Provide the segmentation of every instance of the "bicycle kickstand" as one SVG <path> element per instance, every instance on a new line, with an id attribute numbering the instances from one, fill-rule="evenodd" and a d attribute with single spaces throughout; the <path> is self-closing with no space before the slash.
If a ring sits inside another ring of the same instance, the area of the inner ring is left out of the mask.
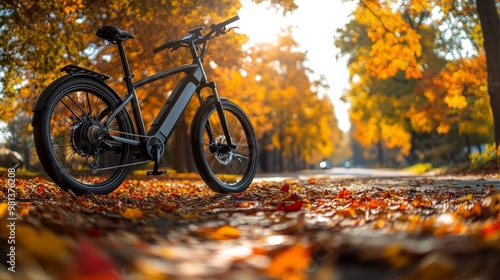
<path id="1" fill-rule="evenodd" d="M 159 175 L 166 174 L 166 170 L 158 171 L 161 154 L 160 146 L 158 145 L 154 145 L 155 152 L 154 167 L 153 171 L 149 171 L 148 170 L 147 175 Z"/>

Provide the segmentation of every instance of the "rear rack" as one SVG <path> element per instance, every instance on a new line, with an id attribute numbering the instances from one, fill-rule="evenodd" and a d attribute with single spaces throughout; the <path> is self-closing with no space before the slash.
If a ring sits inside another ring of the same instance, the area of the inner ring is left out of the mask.
<path id="1" fill-rule="evenodd" d="M 73 75 L 77 73 L 80 73 L 90 75 L 104 81 L 105 80 L 110 78 L 110 76 L 109 76 L 95 72 L 91 70 L 86 69 L 75 65 L 68 65 L 60 69 L 61 72 L 65 72 L 71 75 Z"/>

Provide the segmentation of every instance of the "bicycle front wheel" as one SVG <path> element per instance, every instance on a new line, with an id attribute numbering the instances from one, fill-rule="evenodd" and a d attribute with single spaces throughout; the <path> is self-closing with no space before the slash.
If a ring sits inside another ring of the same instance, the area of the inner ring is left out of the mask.
<path id="1" fill-rule="evenodd" d="M 112 140 L 106 135 L 114 135 L 128 138 L 133 132 L 130 116 L 125 110 L 118 114 L 107 127 L 102 127 L 101 122 L 106 119 L 119 104 L 119 100 L 115 93 L 103 83 L 87 77 L 72 77 L 62 82 L 49 93 L 42 110 L 34 111 L 33 123 L 35 147 L 42 165 L 47 173 L 56 184 L 66 190 L 71 190 L 77 195 L 86 193 L 105 194 L 114 190 L 122 183 L 129 171 L 127 164 L 132 160 L 132 147 Z"/>
<path id="2" fill-rule="evenodd" d="M 200 175 L 207 185 L 213 190 L 220 193 L 235 192 L 243 192 L 251 183 L 257 170 L 258 152 L 257 142 L 254 129 L 248 117 L 240 107 L 233 103 L 227 100 L 222 100 L 222 106 L 230 136 L 234 147 L 228 147 L 222 123 L 216 108 L 215 100 L 210 99 L 202 105 L 194 117 L 191 129 L 191 142 L 194 160 Z"/>

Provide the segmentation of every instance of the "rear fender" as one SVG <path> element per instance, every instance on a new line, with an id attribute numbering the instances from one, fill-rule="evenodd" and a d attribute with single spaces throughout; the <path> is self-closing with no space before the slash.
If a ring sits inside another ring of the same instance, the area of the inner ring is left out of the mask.
<path id="1" fill-rule="evenodd" d="M 40 116 L 39 112 L 43 110 L 48 99 L 56 88 L 61 84 L 66 81 L 75 77 L 84 77 L 95 80 L 101 83 L 106 87 L 115 95 L 118 100 L 120 99 L 117 93 L 107 84 L 103 81 L 110 77 L 87 69 L 72 65 L 67 66 L 62 68 L 61 72 L 69 73 L 61 77 L 52 82 L 49 86 L 44 89 L 38 98 L 32 110 L 34 112 L 32 120 L 32 126 L 37 125 Z"/>
<path id="2" fill-rule="evenodd" d="M 61 72 L 66 72 L 68 74 L 57 79 L 53 82 L 46 88 L 42 92 L 38 98 L 34 106 L 32 111 L 35 112 L 43 109 L 47 99 L 55 88 L 60 84 L 65 81 L 74 77 L 79 76 L 83 76 L 100 81 L 114 93 L 119 100 L 118 96 L 114 90 L 109 87 L 104 81 L 109 78 L 109 76 L 102 74 L 80 67 L 73 65 L 69 65 L 61 68 Z"/>

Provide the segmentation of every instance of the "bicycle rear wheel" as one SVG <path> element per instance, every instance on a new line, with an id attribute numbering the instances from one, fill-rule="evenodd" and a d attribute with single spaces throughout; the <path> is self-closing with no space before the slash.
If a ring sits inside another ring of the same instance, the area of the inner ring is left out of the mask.
<path id="1" fill-rule="evenodd" d="M 230 133 L 231 138 L 236 147 L 230 148 L 227 143 L 222 124 L 216 109 L 215 100 L 209 100 L 202 105 L 194 117 L 191 129 L 191 142 L 194 160 L 199 173 L 202 178 L 212 190 L 220 193 L 235 192 L 242 192 L 250 185 L 256 173 L 258 158 L 257 159 L 258 151 L 257 142 L 254 129 L 248 117 L 240 107 L 233 103 L 227 100 L 222 100 L 223 111 L 225 115 Z"/>
<path id="2" fill-rule="evenodd" d="M 126 111 L 119 113 L 116 118 L 111 121 L 109 127 L 101 127 L 101 122 L 109 115 L 119 102 L 117 95 L 104 83 L 88 77 L 73 77 L 65 80 L 52 90 L 46 100 L 43 109 L 34 112 L 34 118 L 33 122 L 35 146 L 42 165 L 47 173 L 56 184 L 66 190 L 71 190 L 78 195 L 86 193 L 105 194 L 114 190 L 122 183 L 129 171 L 129 166 L 123 166 L 131 162 L 133 150 L 131 146 L 116 142 L 105 136 L 110 134 L 127 138 L 133 131 L 130 117 Z"/>

